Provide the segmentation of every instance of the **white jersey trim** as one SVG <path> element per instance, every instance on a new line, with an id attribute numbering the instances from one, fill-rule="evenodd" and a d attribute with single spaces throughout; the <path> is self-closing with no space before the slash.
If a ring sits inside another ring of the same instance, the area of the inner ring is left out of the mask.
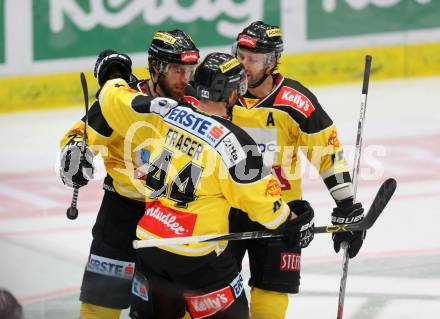
<path id="1" fill-rule="evenodd" d="M 214 242 L 210 243 L 206 243 L 206 245 L 202 247 L 198 248 L 192 248 L 187 246 L 181 245 L 174 245 L 158 246 L 160 247 L 158 248 L 163 247 L 177 251 L 180 251 L 184 253 L 195 253 L 197 254 L 206 252 L 207 253 L 211 252 L 213 249 L 216 250 L 219 242 Z M 158 237 L 151 236 L 151 235 L 146 232 L 141 228 L 138 225 L 136 232 L 137 236 L 142 239 L 157 239 Z"/>

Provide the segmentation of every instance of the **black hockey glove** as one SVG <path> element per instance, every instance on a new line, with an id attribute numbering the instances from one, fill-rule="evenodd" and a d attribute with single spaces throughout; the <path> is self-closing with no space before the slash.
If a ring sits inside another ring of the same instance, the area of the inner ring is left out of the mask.
<path id="1" fill-rule="evenodd" d="M 131 71 L 132 62 L 129 56 L 125 54 L 116 52 L 116 51 L 107 49 L 103 51 L 99 54 L 98 58 L 95 64 L 94 75 L 98 82 L 100 86 L 103 86 L 107 80 L 118 77 L 123 78 L 126 82 L 130 82 L 132 70 Z"/>
<path id="2" fill-rule="evenodd" d="M 366 231 L 355 231 L 353 232 L 349 232 L 333 233 L 332 236 L 334 244 L 334 249 L 336 253 L 339 252 L 341 243 L 345 241 L 349 244 L 348 253 L 350 258 L 355 257 L 359 251 L 363 243 L 365 237 Z M 347 224 L 352 224 L 360 222 L 364 217 L 364 210 L 360 202 L 355 204 L 347 207 L 338 207 L 334 208 L 332 215 L 332 222 L 334 225 Z"/>
<path id="3" fill-rule="evenodd" d="M 79 188 L 83 186 L 87 185 L 89 180 L 93 179 L 93 174 L 94 170 L 93 163 L 93 155 L 90 149 L 86 145 L 84 157 L 82 154 L 82 141 L 78 141 L 72 140 L 69 144 L 64 147 L 61 154 L 60 173 L 60 177 L 65 185 L 72 188 L 77 187 Z"/>
<path id="4" fill-rule="evenodd" d="M 297 218 L 290 220 L 285 224 L 285 228 L 284 232 L 286 236 L 282 237 L 285 243 L 288 247 L 306 248 L 314 238 L 314 212 L 312 208 L 308 202 L 303 200 L 295 200 L 288 203 L 290 210 L 298 216 Z"/>

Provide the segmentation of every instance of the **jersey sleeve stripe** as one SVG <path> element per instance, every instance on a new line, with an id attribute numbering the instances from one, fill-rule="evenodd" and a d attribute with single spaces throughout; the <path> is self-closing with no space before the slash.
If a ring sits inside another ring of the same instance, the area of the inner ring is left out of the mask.
<path id="1" fill-rule="evenodd" d="M 280 215 L 276 218 L 269 222 L 261 224 L 264 226 L 269 229 L 274 229 L 276 228 L 284 222 L 285 222 L 290 213 L 290 209 L 288 205 L 285 203 L 282 211 Z"/>
<path id="2" fill-rule="evenodd" d="M 329 190 L 333 188 L 338 185 L 346 183 L 351 183 L 351 178 L 349 172 L 341 172 L 343 173 L 338 173 L 330 176 L 324 179 L 324 182 L 326 186 Z"/>
<path id="3" fill-rule="evenodd" d="M 338 185 L 333 188 L 329 190 L 331 194 L 335 201 L 341 201 L 351 197 L 354 197 L 353 187 L 351 181 L 350 183 L 346 183 Z"/>

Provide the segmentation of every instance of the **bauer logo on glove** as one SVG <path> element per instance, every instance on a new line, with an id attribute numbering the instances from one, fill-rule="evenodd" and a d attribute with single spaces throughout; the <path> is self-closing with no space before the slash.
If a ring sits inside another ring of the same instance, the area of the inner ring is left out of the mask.
<path id="1" fill-rule="evenodd" d="M 333 214 L 332 219 L 332 223 L 337 224 L 351 224 L 360 222 L 364 217 L 362 213 L 361 215 L 351 216 L 347 217 L 335 216 Z"/>

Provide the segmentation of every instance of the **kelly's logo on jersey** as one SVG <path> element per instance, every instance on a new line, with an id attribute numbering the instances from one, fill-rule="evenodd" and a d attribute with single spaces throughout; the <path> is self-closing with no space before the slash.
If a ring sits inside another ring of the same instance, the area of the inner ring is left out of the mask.
<path id="1" fill-rule="evenodd" d="M 287 105 L 292 107 L 303 115 L 308 118 L 315 109 L 311 101 L 304 95 L 300 92 L 294 89 L 287 86 L 283 86 L 277 96 L 274 102 L 274 105 Z"/>
<path id="2" fill-rule="evenodd" d="M 219 311 L 227 309 L 234 301 L 234 296 L 231 288 L 232 287 L 228 286 L 224 288 L 204 295 L 198 296 L 185 296 L 186 303 L 193 318 L 197 319 L 200 318 L 204 318 L 213 315 Z"/>

